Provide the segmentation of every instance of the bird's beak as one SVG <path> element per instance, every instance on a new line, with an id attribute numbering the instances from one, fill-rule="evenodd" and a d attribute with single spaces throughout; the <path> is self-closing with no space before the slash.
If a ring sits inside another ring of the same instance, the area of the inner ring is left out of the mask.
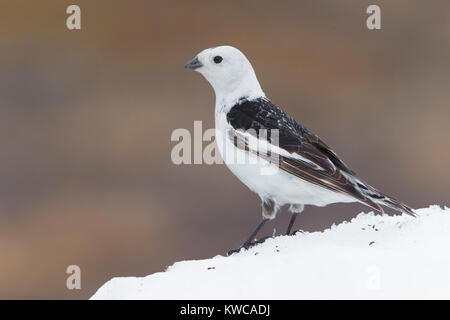
<path id="1" fill-rule="evenodd" d="M 194 70 L 199 68 L 203 66 L 203 64 L 199 61 L 198 57 L 195 57 L 195 58 L 185 64 L 184 67 L 188 69 Z"/>

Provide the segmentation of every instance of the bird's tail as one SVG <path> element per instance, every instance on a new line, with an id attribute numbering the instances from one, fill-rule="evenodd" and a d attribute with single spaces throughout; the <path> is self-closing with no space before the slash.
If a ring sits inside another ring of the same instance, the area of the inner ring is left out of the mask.
<path id="1" fill-rule="evenodd" d="M 375 202 L 400 212 L 409 214 L 410 215 L 416 217 L 416 215 L 411 207 L 407 206 L 406 204 L 402 203 L 395 199 L 387 196 L 383 194 L 379 194 L 384 198 L 377 199 Z"/>
<path id="2" fill-rule="evenodd" d="M 402 213 L 405 213 L 410 215 L 416 217 L 416 213 L 414 212 L 412 208 L 401 202 L 380 192 L 380 191 L 356 178 L 356 184 L 361 193 L 368 199 L 371 204 L 378 204 L 374 206 L 369 204 L 371 207 L 383 212 L 383 210 L 380 205 L 388 207 Z"/>

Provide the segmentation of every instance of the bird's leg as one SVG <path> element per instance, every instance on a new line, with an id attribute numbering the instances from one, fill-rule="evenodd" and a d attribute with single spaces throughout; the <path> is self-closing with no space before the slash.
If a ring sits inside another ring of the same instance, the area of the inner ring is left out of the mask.
<path id="1" fill-rule="evenodd" d="M 289 235 L 296 219 L 297 215 L 303 211 L 304 207 L 304 205 L 298 204 L 292 204 L 289 209 L 290 212 L 292 213 L 290 221 L 286 232 L 285 235 Z"/>
<path id="2" fill-rule="evenodd" d="M 266 221 L 274 218 L 279 208 L 272 199 L 263 199 L 262 204 L 262 212 L 263 218 L 245 242 L 241 246 L 239 249 L 233 249 L 228 251 L 227 255 L 230 255 L 234 253 L 238 252 L 243 248 L 248 248 L 255 244 L 261 243 L 268 238 L 267 237 L 253 243 L 252 242 L 255 237 Z"/>
<path id="3" fill-rule="evenodd" d="M 286 232 L 285 235 L 289 235 L 293 226 L 295 221 L 298 214 L 298 212 L 295 212 L 291 214 L 291 216 L 289 224 Z"/>
<path id="4" fill-rule="evenodd" d="M 252 245 L 252 241 L 256 236 L 259 231 L 268 219 L 262 219 L 251 234 L 245 242 L 237 249 L 233 249 L 228 251 L 227 255 L 230 255 L 234 253 L 238 252 L 243 248 L 248 248 Z"/>
<path id="5" fill-rule="evenodd" d="M 262 219 L 261 221 L 254 230 L 248 238 L 241 246 L 241 248 L 248 248 L 251 244 L 252 241 L 256 236 L 259 231 L 268 219 Z"/>

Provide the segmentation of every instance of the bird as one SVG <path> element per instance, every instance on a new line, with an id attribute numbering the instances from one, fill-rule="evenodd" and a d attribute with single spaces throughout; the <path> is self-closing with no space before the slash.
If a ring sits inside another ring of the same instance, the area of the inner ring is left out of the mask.
<path id="1" fill-rule="evenodd" d="M 226 165 L 248 188 L 260 197 L 262 209 L 262 219 L 249 236 L 238 249 L 229 250 L 228 255 L 237 252 L 243 248 L 247 249 L 257 243 L 253 241 L 264 224 L 269 220 L 274 219 L 282 206 L 288 205 L 291 216 L 285 235 L 290 235 L 297 215 L 303 211 L 305 206 L 310 205 L 322 207 L 334 203 L 342 203 L 359 202 L 383 214 L 383 206 L 415 217 L 413 209 L 391 197 L 384 194 L 359 178 L 329 146 L 318 136 L 291 117 L 267 98 L 261 87 L 251 63 L 241 51 L 231 46 L 224 45 L 203 50 L 185 64 L 185 68 L 199 72 L 211 85 L 215 93 L 215 121 L 216 141 L 220 154 Z M 235 161 L 239 157 L 247 161 Z"/>

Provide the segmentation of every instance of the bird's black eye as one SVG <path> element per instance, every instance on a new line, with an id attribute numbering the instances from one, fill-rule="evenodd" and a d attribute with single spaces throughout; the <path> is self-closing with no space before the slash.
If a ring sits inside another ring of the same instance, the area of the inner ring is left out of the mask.
<path id="1" fill-rule="evenodd" d="M 213 59 L 216 64 L 218 64 L 222 62 L 223 58 L 220 56 L 215 56 Z"/>

